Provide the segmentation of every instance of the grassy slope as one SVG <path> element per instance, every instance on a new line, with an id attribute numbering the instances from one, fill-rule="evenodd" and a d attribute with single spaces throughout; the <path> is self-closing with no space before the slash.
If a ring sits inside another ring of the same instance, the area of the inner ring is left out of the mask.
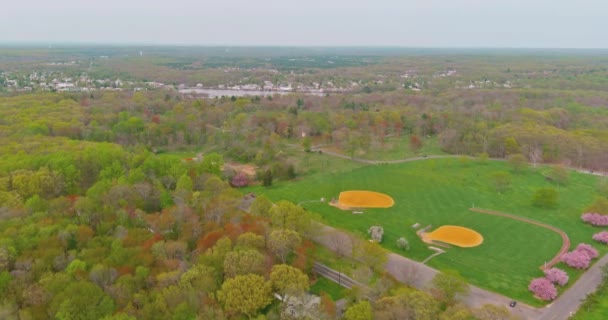
<path id="1" fill-rule="evenodd" d="M 273 200 L 287 199 L 297 203 L 308 200 L 337 197 L 341 190 L 364 189 L 387 193 L 395 199 L 396 205 L 389 209 L 369 209 L 362 215 L 353 215 L 321 203 L 304 203 L 305 208 L 319 213 L 329 225 L 351 230 L 363 234 L 370 225 L 382 225 L 385 230 L 384 247 L 399 253 L 395 246 L 396 239 L 403 235 L 410 240 L 412 249 L 404 255 L 420 261 L 432 253 L 416 236 L 412 225 L 417 222 L 425 226 L 430 224 L 436 227 L 446 224 L 462 225 L 479 231 L 486 239 L 483 245 L 471 249 L 449 248 L 448 253 L 438 256 L 429 262 L 430 266 L 440 269 L 456 269 L 473 284 L 532 304 L 539 305 L 527 291 L 529 279 L 543 275 L 537 267 L 552 258 L 562 245 L 558 235 L 548 230 L 521 222 L 499 217 L 470 212 L 468 208 L 474 206 L 517 214 L 557 226 L 566 232 L 574 245 L 580 242 L 591 242 L 591 236 L 596 230 L 581 223 L 579 217 L 582 209 L 594 199 L 596 177 L 572 173 L 569 186 L 559 188 L 559 207 L 555 209 L 541 209 L 530 206 L 531 197 L 536 188 L 553 186 L 536 170 L 531 169 L 519 174 L 513 174 L 513 186 L 507 193 L 499 194 L 493 189 L 489 177 L 492 172 L 510 170 L 506 163 L 493 161 L 483 164 L 455 159 L 433 159 L 394 165 L 367 166 L 341 172 L 331 171 L 326 175 L 316 174 L 295 182 L 277 184 L 269 189 L 253 188 L 257 192 L 266 194 Z M 568 271 L 572 277 L 578 277 L 581 273 Z"/>

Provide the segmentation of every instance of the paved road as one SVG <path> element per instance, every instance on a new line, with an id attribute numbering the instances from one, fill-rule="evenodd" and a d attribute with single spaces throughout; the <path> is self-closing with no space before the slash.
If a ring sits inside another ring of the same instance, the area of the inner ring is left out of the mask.
<path id="1" fill-rule="evenodd" d="M 580 277 L 576 283 L 560 296 L 550 305 L 539 319 L 540 320 L 555 320 L 568 319 L 570 315 L 576 313 L 582 302 L 584 300 L 588 293 L 595 291 L 602 280 L 601 267 L 608 264 L 608 255 L 606 255 L 598 261 L 587 271 Z"/>

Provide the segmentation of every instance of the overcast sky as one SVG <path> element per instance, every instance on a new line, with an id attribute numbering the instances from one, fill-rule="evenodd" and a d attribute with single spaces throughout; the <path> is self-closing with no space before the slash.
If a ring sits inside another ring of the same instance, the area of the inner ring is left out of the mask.
<path id="1" fill-rule="evenodd" d="M 204 45 L 357 46 L 454 47 L 599 48 L 608 48 L 608 0 L 329 0 L 78 0 L 7 0 L 2 3 L 0 14 L 0 42 L 35 42 L 50 43 L 71 42 L 137 44 L 181 44 Z"/>

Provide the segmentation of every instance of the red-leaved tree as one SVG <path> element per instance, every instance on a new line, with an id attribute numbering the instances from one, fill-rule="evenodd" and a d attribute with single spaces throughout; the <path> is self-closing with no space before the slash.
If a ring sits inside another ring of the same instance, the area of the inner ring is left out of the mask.
<path id="1" fill-rule="evenodd" d="M 592 238 L 596 241 L 601 243 L 608 244 L 608 231 L 601 231 L 601 232 L 594 234 Z"/>
<path id="2" fill-rule="evenodd" d="M 557 296 L 557 290 L 553 283 L 545 278 L 536 278 L 531 281 L 529 285 L 529 290 L 534 293 L 535 296 L 543 300 L 548 300 L 546 301 L 554 300 Z"/>
<path id="3" fill-rule="evenodd" d="M 560 269 L 556 268 L 552 268 L 544 271 L 546 279 L 555 284 L 562 286 L 566 285 L 568 282 L 569 278 L 566 272 Z"/>

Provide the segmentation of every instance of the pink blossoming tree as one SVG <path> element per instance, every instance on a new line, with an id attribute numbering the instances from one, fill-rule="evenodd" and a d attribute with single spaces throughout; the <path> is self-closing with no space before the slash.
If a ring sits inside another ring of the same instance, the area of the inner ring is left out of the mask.
<path id="1" fill-rule="evenodd" d="M 562 286 L 566 285 L 568 282 L 569 278 L 566 272 L 560 269 L 556 268 L 552 268 L 544 271 L 546 279 L 555 284 Z"/>
<path id="2" fill-rule="evenodd" d="M 601 243 L 608 244 L 608 231 L 602 231 L 598 233 L 597 232 L 594 236 L 593 234 L 593 240 L 594 240 Z"/>
<path id="3" fill-rule="evenodd" d="M 232 178 L 231 183 L 234 187 L 244 187 L 248 185 L 249 183 L 249 179 L 247 175 L 243 172 L 239 172 Z"/>
<path id="4" fill-rule="evenodd" d="M 575 251 L 579 251 L 583 252 L 588 255 L 591 259 L 597 258 L 599 255 L 598 251 L 590 245 L 588 244 L 582 243 L 580 244 L 579 244 L 575 250 Z"/>
<path id="5" fill-rule="evenodd" d="M 597 213 L 583 213 L 581 217 L 582 221 L 583 221 L 594 226 L 608 226 L 608 215 L 604 215 Z"/>
<path id="6" fill-rule="evenodd" d="M 569 266 L 573 268 L 580 269 L 588 269 L 591 259 L 586 253 L 579 251 L 575 250 L 564 254 L 561 256 L 561 260 Z"/>
<path id="7" fill-rule="evenodd" d="M 536 278 L 531 281 L 529 285 L 529 290 L 534 293 L 535 296 L 543 300 L 548 300 L 546 301 L 554 300 L 557 296 L 557 290 L 554 284 L 550 281 L 545 278 Z"/>

